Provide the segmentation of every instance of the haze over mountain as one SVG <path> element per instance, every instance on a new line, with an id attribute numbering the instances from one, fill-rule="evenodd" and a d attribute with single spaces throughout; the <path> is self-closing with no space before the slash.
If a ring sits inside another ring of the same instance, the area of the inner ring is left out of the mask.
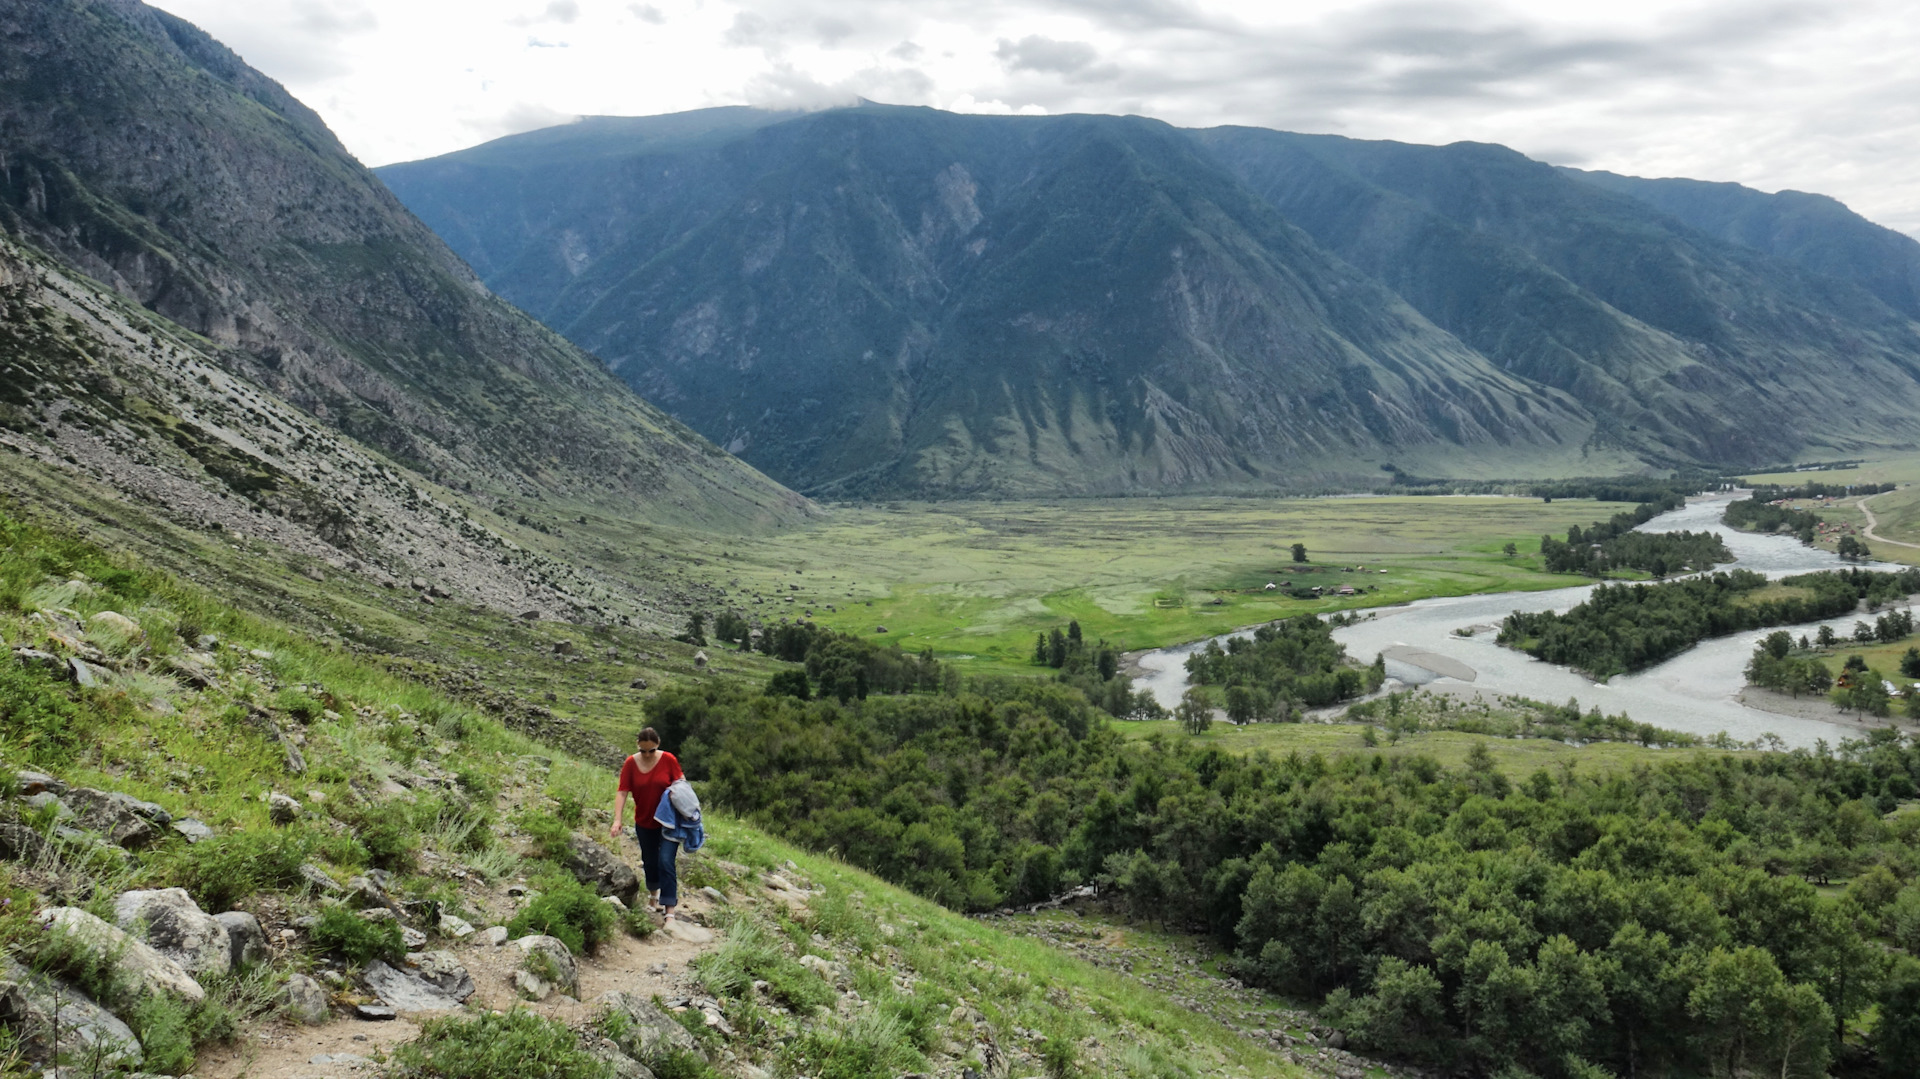
<path id="1" fill-rule="evenodd" d="M 1881 230 L 1828 201 L 1823 211 L 1845 228 L 1812 230 L 1805 215 L 1693 214 L 1488 146 L 1419 147 L 1237 128 L 1190 132 L 1136 117 L 977 117 L 873 105 L 802 115 L 730 108 L 646 118 L 593 118 L 378 172 L 494 288 L 605 360 L 628 382 L 714 440 L 800 490 L 843 494 L 1092 493 L 1376 482 L 1388 466 L 1423 475 L 1534 475 L 1687 465 L 1733 468 L 1915 443 L 1920 334 L 1899 288 L 1903 250 Z M 1879 251 L 1870 269 L 1852 251 Z"/>
<path id="2" fill-rule="evenodd" d="M 33 458 L 76 467 L 193 525 L 215 525 L 398 579 L 458 563 L 430 576 L 460 594 L 505 607 L 592 610 L 597 587 L 526 552 L 448 498 L 463 491 L 508 514 L 507 500 L 529 499 L 633 517 L 738 525 L 780 521 L 806 512 L 804 502 L 638 398 L 594 359 L 496 296 L 334 139 L 315 114 L 192 25 L 132 0 L 0 0 L 0 358 L 5 388 L 1 442 Z"/>

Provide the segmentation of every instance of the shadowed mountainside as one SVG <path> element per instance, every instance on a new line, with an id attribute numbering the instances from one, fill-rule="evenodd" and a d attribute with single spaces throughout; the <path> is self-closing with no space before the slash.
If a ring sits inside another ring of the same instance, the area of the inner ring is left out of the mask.
<path id="1" fill-rule="evenodd" d="M 1506 472 L 1538 467 L 1599 471 L 1626 461 L 1565 395 L 1505 375 L 1380 286 L 1327 255 L 1170 126 L 1131 117 L 990 118 L 873 105 L 794 118 L 725 110 L 643 121 L 598 120 L 383 171 L 382 177 L 520 304 L 601 356 L 643 393 L 781 480 L 807 491 L 852 494 L 1082 493 L 1285 485 L 1341 477 L 1378 479 L 1388 463 Z M 677 119 L 697 133 L 670 137 L 659 125 Z"/>

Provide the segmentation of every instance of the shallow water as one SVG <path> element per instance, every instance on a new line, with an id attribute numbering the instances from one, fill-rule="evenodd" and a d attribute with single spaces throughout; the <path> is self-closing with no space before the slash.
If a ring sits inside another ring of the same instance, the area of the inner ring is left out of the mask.
<path id="1" fill-rule="evenodd" d="M 1394 648 L 1435 653 L 1474 669 L 1473 688 L 1552 702 L 1576 699 L 1583 709 L 1598 707 L 1607 714 L 1625 713 L 1637 721 L 1704 736 L 1723 731 L 1745 742 L 1771 732 L 1793 747 L 1860 737 L 1860 729 L 1835 723 L 1791 717 L 1746 707 L 1732 697 L 1744 687 L 1743 669 L 1755 645 L 1770 629 L 1708 640 L 1656 667 L 1599 685 L 1567 668 L 1550 665 L 1494 643 L 1495 628 L 1510 611 L 1564 610 L 1585 600 L 1592 585 L 1538 592 L 1512 592 L 1429 599 L 1398 607 L 1374 609 L 1375 618 L 1334 631 L 1351 656 L 1367 658 Z M 1804 546 L 1790 537 L 1746 534 L 1719 523 L 1727 500 L 1742 494 L 1702 500 L 1655 518 L 1641 528 L 1646 531 L 1712 531 L 1722 536 L 1737 559 L 1732 565 L 1776 577 L 1850 565 L 1829 552 Z M 1135 679 L 1167 707 L 1175 706 L 1187 687 L 1184 659 L 1207 644 L 1204 640 L 1145 654 L 1137 662 L 1147 673 Z M 1409 684 L 1461 685 L 1467 680 L 1440 677 L 1422 667 L 1388 658 L 1387 674 Z M 1829 622 L 1843 637 L 1850 633 L 1857 616 L 1850 614 Z M 1471 638 L 1456 637 L 1454 629 L 1480 626 Z M 1869 569 L 1906 568 L 1868 562 Z M 1793 630 L 1813 633 L 1815 623 Z"/>

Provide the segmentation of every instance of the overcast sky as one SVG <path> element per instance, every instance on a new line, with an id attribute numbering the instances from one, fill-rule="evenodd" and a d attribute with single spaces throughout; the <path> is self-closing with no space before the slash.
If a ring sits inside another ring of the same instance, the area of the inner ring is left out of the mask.
<path id="1" fill-rule="evenodd" d="M 317 110 L 367 165 L 426 157 L 586 114 L 642 115 L 729 104 L 811 109 L 865 98 L 970 112 L 1134 112 L 1185 126 L 1241 124 L 1428 143 L 1470 140 L 1503 143 L 1545 161 L 1650 176 L 1682 176 L 1830 193 L 1877 221 L 1920 237 L 1920 23 L 1911 0 L 1480 0 L 1475 3 L 1179 0 L 159 0 L 157 5 L 199 24 Z"/>

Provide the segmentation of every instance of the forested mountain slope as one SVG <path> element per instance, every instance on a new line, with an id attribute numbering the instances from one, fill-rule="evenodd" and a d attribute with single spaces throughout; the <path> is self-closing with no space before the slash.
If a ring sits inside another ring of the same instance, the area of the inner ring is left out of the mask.
<path id="1" fill-rule="evenodd" d="M 603 120 L 507 140 L 440 160 L 385 168 L 382 176 L 514 300 L 603 357 L 642 392 L 783 481 L 806 490 L 856 493 L 1101 492 L 1284 485 L 1326 475 L 1377 479 L 1386 463 L 1501 471 L 1616 468 L 1626 457 L 1592 440 L 1593 421 L 1562 394 L 1508 376 L 1289 225 L 1172 127 L 1133 117 L 991 118 L 871 105 L 769 122 L 766 114 L 692 114 L 699 134 L 670 141 L 638 122 Z M 597 194 L 531 195 L 554 179 Z M 623 124 L 636 133 L 625 156 L 612 153 Z"/>
<path id="2" fill-rule="evenodd" d="M 495 296 L 339 144 L 315 114 L 192 25 L 132 0 L 0 0 L 0 218 L 8 232 L 199 336 L 195 346 L 225 369 L 438 482 L 485 491 L 539 491 L 700 519 L 750 520 L 793 511 L 793 497 L 629 393 L 602 365 Z"/>

